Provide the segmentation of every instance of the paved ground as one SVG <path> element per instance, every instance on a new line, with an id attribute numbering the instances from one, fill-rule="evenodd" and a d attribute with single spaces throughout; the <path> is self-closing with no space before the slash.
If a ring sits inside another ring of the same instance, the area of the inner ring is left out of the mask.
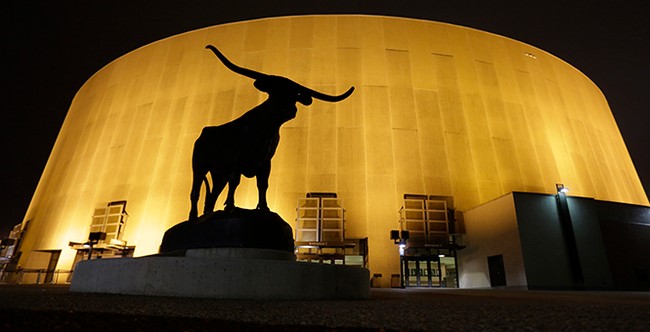
<path id="1" fill-rule="evenodd" d="M 91 329 L 95 331 L 200 331 L 209 330 L 236 331 L 423 331 L 650 331 L 650 292 L 564 292 L 509 290 L 373 289 L 371 300 L 349 301 L 266 301 L 222 300 L 70 293 L 67 286 L 17 285 L 0 285 L 0 331 L 77 331 Z"/>

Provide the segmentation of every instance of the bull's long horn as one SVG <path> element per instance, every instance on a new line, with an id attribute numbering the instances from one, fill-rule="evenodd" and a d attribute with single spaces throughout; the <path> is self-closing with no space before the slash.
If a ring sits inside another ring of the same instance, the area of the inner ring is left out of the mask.
<path id="1" fill-rule="evenodd" d="M 245 68 L 236 65 L 227 59 L 217 48 L 212 45 L 207 45 L 205 49 L 210 49 L 221 61 L 226 67 L 234 72 L 253 79 L 259 79 L 268 76 L 268 75 L 258 72 Z"/>
<path id="2" fill-rule="evenodd" d="M 332 102 L 337 102 L 345 99 L 351 95 L 354 90 L 354 87 L 350 87 L 346 92 L 342 94 L 337 96 L 333 95 L 329 95 L 319 92 L 313 90 L 308 88 L 304 87 L 305 91 L 306 89 L 312 97 L 318 99 L 325 101 Z"/>

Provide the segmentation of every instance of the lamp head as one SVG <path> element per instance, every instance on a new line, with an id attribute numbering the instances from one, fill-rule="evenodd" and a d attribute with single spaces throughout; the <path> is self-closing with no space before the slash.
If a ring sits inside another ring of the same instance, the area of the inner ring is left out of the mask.
<path id="1" fill-rule="evenodd" d="M 570 190 L 562 184 L 561 183 L 557 183 L 556 185 L 557 193 L 566 193 Z"/>

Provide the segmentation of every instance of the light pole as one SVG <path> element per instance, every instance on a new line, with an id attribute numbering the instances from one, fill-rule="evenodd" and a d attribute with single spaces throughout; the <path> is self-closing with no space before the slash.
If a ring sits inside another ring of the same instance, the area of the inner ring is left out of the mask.
<path id="1" fill-rule="evenodd" d="M 581 267 L 577 244 L 569 210 L 566 193 L 570 190 L 559 182 L 556 186 L 557 191 L 556 198 L 559 216 L 559 220 L 562 231 L 564 237 L 564 241 L 567 247 L 569 262 L 574 281 L 579 284 L 584 283 L 584 279 L 583 272 Z"/>
<path id="2" fill-rule="evenodd" d="M 395 230 L 391 230 L 390 234 L 391 238 L 394 242 L 394 244 L 398 244 L 399 255 L 400 259 L 400 287 L 405 289 L 404 277 L 407 273 L 404 273 L 405 267 L 404 260 L 403 258 L 405 254 L 406 245 L 408 238 L 409 240 L 410 235 L 408 230 L 400 230 L 402 231 Z"/>

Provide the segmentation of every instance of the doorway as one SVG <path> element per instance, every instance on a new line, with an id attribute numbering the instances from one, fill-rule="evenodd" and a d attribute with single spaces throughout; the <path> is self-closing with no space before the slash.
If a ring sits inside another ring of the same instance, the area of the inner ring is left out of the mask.
<path id="1" fill-rule="evenodd" d="M 443 268 L 440 264 L 440 260 L 436 257 L 404 257 L 405 278 L 405 287 L 440 287 L 442 284 L 442 274 L 440 273 Z"/>
<path id="2" fill-rule="evenodd" d="M 491 287 L 495 287 L 506 286 L 506 279 L 504 263 L 503 259 L 503 255 L 496 255 L 487 257 L 488 263 L 489 274 Z"/>

